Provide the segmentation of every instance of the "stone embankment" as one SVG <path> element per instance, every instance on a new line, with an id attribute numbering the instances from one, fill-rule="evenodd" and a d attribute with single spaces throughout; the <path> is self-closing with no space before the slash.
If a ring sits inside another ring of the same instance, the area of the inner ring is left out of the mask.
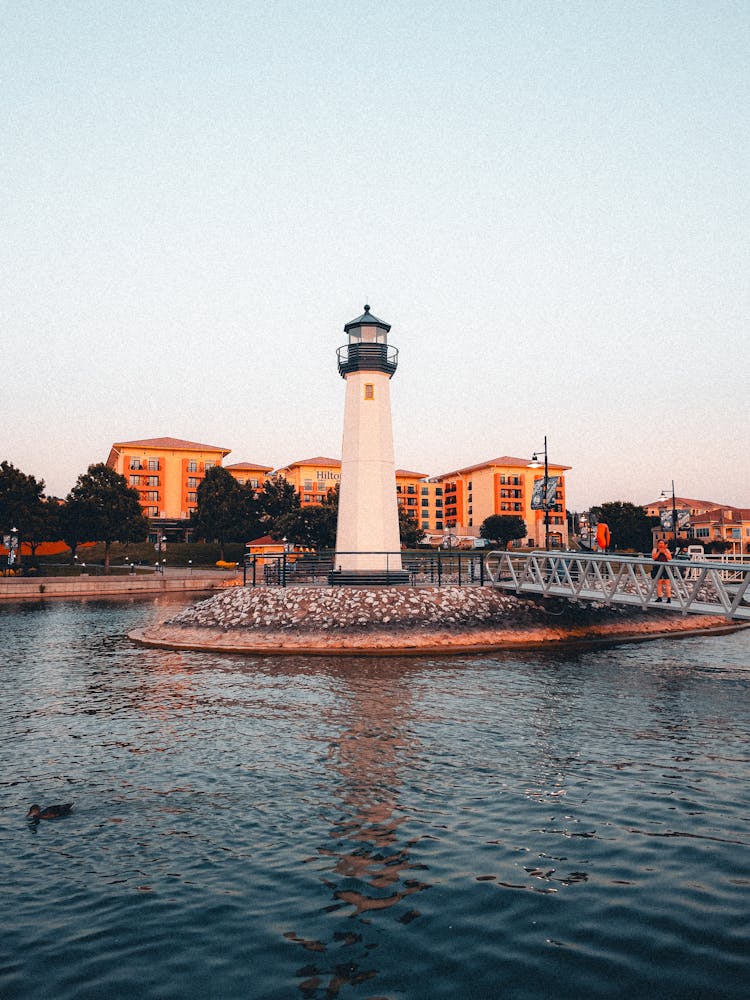
<path id="1" fill-rule="evenodd" d="M 722 616 L 693 616 L 689 618 L 663 611 L 640 612 L 594 605 L 586 606 L 560 602 L 550 606 L 488 588 L 424 588 L 400 587 L 376 589 L 348 587 L 256 588 L 231 588 L 131 637 L 142 644 L 171 648 L 200 649 L 255 653 L 356 654 L 390 654 L 413 655 L 430 652 L 446 653 L 567 643 L 615 642 L 732 628 Z"/>
<path id="2" fill-rule="evenodd" d="M 36 600 L 54 598 L 116 597 L 134 595 L 157 595 L 165 593 L 200 593 L 226 587 L 227 575 L 217 573 L 210 576 L 185 576 L 154 574 L 150 575 L 140 574 L 121 576 L 93 576 L 24 578 L 0 577 L 0 600 Z"/>

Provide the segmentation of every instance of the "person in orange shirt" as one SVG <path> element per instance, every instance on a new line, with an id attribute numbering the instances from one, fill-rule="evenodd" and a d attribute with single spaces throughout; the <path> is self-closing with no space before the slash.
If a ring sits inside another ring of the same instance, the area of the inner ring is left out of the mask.
<path id="1" fill-rule="evenodd" d="M 611 534 L 608 525 L 604 522 L 600 522 L 597 524 L 596 535 L 597 548 L 602 551 L 608 551 L 611 540 Z"/>
<path id="2" fill-rule="evenodd" d="M 671 583 L 669 579 L 663 576 L 659 576 L 657 580 L 656 587 L 657 596 L 656 602 L 661 604 L 663 596 L 666 600 L 666 603 L 671 603 Z M 671 554 L 664 539 L 660 539 L 652 552 L 652 559 L 659 563 L 665 563 L 671 561 Z M 660 566 L 653 566 L 651 573 L 652 577 L 657 577 L 660 570 Z"/>

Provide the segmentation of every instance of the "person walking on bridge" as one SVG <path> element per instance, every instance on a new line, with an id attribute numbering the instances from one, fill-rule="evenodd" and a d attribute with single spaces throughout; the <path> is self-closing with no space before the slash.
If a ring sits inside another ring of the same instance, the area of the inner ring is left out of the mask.
<path id="1" fill-rule="evenodd" d="M 656 590 L 657 595 L 656 602 L 661 604 L 663 596 L 667 603 L 671 603 L 671 581 L 666 577 L 660 574 L 662 571 L 660 566 L 653 566 L 651 573 L 652 577 L 657 577 Z M 664 539 L 660 539 L 657 543 L 656 547 L 652 550 L 652 559 L 658 563 L 666 563 L 672 560 L 671 554 Z"/>

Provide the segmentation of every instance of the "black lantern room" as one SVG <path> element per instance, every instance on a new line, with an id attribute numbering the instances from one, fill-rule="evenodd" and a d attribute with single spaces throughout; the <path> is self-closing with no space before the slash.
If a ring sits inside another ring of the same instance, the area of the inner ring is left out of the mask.
<path id="1" fill-rule="evenodd" d="M 387 343 L 387 335 L 391 326 L 370 313 L 370 305 L 365 305 L 363 314 L 345 325 L 344 330 L 348 335 L 348 343 L 337 350 L 339 374 L 343 377 L 357 371 L 380 371 L 392 377 L 397 368 L 398 350 Z"/>

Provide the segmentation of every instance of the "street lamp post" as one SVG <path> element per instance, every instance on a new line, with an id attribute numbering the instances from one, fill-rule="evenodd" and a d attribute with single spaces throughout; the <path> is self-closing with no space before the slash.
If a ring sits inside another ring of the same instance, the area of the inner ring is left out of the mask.
<path id="1" fill-rule="evenodd" d="M 675 550 L 677 547 L 677 521 L 676 502 L 674 481 L 672 479 L 671 484 L 672 516 L 672 528 Z M 661 493 L 661 499 L 668 499 L 669 495 L 668 491 L 664 490 Z"/>
<path id="2" fill-rule="evenodd" d="M 543 502 L 545 533 L 545 549 L 549 550 L 549 529 L 550 519 L 548 497 L 547 499 L 549 477 L 548 464 L 547 436 L 545 434 L 544 439 L 544 464 L 543 487 Z M 530 468 L 538 468 L 540 464 L 538 457 L 538 453 L 535 451 L 532 456 L 532 460 L 530 464 Z"/>

